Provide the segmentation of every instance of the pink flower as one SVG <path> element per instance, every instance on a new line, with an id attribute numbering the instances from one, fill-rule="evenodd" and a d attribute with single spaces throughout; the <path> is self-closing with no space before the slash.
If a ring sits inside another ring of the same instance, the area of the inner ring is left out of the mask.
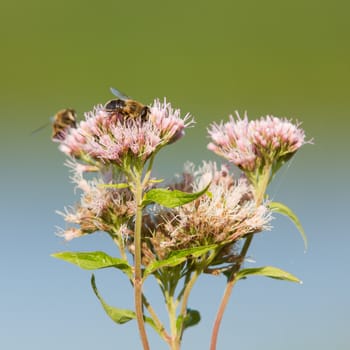
<path id="1" fill-rule="evenodd" d="M 150 105 L 150 113 L 147 119 L 137 118 L 127 118 L 115 112 L 108 112 L 100 105 L 90 112 L 85 114 L 85 120 L 80 122 L 76 128 L 70 128 L 65 138 L 61 141 L 60 150 L 70 156 L 77 158 L 83 158 L 105 164 L 110 163 L 115 164 L 121 167 L 125 166 L 125 161 L 144 162 L 155 152 L 165 145 L 176 141 L 184 135 L 184 128 L 193 123 L 188 114 L 182 119 L 181 119 L 179 110 L 173 110 L 171 106 L 165 99 L 163 103 L 156 99 L 151 107 Z"/>
<path id="2" fill-rule="evenodd" d="M 162 104 L 159 100 L 155 100 L 153 104 L 150 108 L 150 119 L 152 122 L 161 133 L 162 138 L 168 143 L 172 143 L 176 141 L 180 138 L 184 136 L 184 129 L 189 126 L 193 124 L 193 120 L 188 112 L 183 119 L 180 118 L 180 109 L 173 110 L 170 103 L 166 102 L 165 97 Z"/>
<path id="3" fill-rule="evenodd" d="M 228 123 L 212 124 L 208 131 L 212 141 L 208 145 L 208 149 L 225 158 L 236 165 L 244 171 L 249 172 L 253 172 L 258 170 L 265 165 L 269 164 L 277 169 L 295 153 L 302 145 L 306 143 L 305 138 L 304 130 L 299 127 L 300 123 L 294 124 L 285 118 L 281 119 L 273 116 L 262 117 L 258 120 L 249 122 L 246 113 L 242 120 L 236 112 L 237 120 L 231 115 Z"/>

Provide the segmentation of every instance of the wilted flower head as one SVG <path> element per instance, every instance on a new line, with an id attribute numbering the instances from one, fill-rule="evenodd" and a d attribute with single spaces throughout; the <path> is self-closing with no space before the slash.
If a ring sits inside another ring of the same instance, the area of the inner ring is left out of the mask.
<path id="1" fill-rule="evenodd" d="M 105 164 L 111 163 L 121 167 L 127 162 L 139 162 L 144 163 L 151 155 L 162 147 L 177 140 L 183 136 L 185 128 L 193 122 L 188 114 L 182 119 L 181 119 L 179 110 L 174 110 L 169 103 L 155 100 L 152 106 L 150 106 L 150 113 L 147 119 L 137 118 L 127 118 L 117 112 L 112 111 L 108 111 L 101 105 L 95 107 L 93 111 L 85 114 L 85 120 L 80 122 L 76 128 L 71 128 L 60 145 L 60 150 L 67 154 L 76 158 L 90 159 Z"/>
<path id="2" fill-rule="evenodd" d="M 208 146 L 208 149 L 225 158 L 246 172 L 253 172 L 259 170 L 267 164 L 272 166 L 276 170 L 296 152 L 302 145 L 306 143 L 305 138 L 304 130 L 300 128 L 300 124 L 294 124 L 289 120 L 271 116 L 262 117 L 258 120 L 253 121 L 249 121 L 246 114 L 242 120 L 236 112 L 237 120 L 232 115 L 229 122 L 217 124 L 213 123 L 208 131 L 212 141 Z"/>
<path id="3" fill-rule="evenodd" d="M 241 238 L 248 234 L 268 229 L 271 216 L 269 209 L 264 205 L 257 206 L 252 195 L 252 187 L 245 178 L 236 180 L 229 174 L 227 166 L 222 166 L 220 170 L 215 163 L 206 163 L 196 171 L 193 165 L 187 166 L 184 176 L 183 188 L 189 188 L 189 179 L 193 179 L 191 185 L 194 192 L 200 191 L 211 181 L 209 192 L 191 203 L 169 210 L 161 209 L 156 213 L 154 227 L 150 240 L 158 257 L 162 258 L 167 255 L 169 251 L 215 244 L 231 246 Z M 177 182 L 174 187 L 181 190 L 181 183 Z"/>

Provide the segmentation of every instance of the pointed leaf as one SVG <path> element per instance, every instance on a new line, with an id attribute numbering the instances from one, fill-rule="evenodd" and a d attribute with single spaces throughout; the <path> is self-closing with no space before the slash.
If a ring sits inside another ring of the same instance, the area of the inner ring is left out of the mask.
<path id="1" fill-rule="evenodd" d="M 162 188 L 156 189 L 152 189 L 145 194 L 143 201 L 143 207 L 149 204 L 156 203 L 168 208 L 172 208 L 186 204 L 193 201 L 203 195 L 209 188 L 210 184 L 208 184 L 203 190 L 195 193 L 190 193 L 184 192 L 177 190 L 169 190 Z"/>
<path id="2" fill-rule="evenodd" d="M 102 306 L 109 317 L 115 322 L 119 324 L 123 324 L 131 320 L 136 318 L 136 315 L 134 311 L 123 309 L 116 308 L 109 305 L 103 300 L 98 291 L 96 286 L 95 281 L 94 275 L 92 275 L 91 280 L 91 284 L 94 292 L 96 296 L 99 300 Z"/>
<path id="3" fill-rule="evenodd" d="M 78 266 L 83 269 L 90 270 L 100 269 L 104 268 L 113 267 L 120 269 L 130 277 L 132 276 L 132 269 L 127 260 L 112 257 L 105 253 L 101 251 L 87 252 L 70 252 L 66 251 L 53 254 L 50 256 L 60 259 Z"/>
<path id="4" fill-rule="evenodd" d="M 94 275 L 92 275 L 91 280 L 91 284 L 94 292 L 96 296 L 100 302 L 103 308 L 107 314 L 112 320 L 118 324 L 123 324 L 133 319 L 136 319 L 136 314 L 134 311 L 126 309 L 122 309 L 111 306 L 106 303 L 100 295 L 97 288 Z M 151 326 L 152 326 L 158 333 L 159 331 L 155 325 L 154 321 L 150 318 L 148 317 L 144 317 L 144 321 Z"/>
<path id="5" fill-rule="evenodd" d="M 298 283 L 302 283 L 302 281 L 300 280 L 295 276 L 290 273 L 278 268 L 271 266 L 263 266 L 265 267 L 253 268 L 248 268 L 240 270 L 236 275 L 236 279 L 238 280 L 246 277 L 250 275 L 260 275 L 276 279 L 284 280 Z"/>
<path id="6" fill-rule="evenodd" d="M 286 216 L 289 217 L 292 222 L 293 222 L 300 233 L 304 242 L 305 249 L 307 249 L 307 238 L 304 230 L 298 218 L 290 208 L 289 208 L 285 205 L 279 202 L 270 202 L 269 205 L 270 209 L 273 211 Z"/>
<path id="7" fill-rule="evenodd" d="M 195 258 L 199 257 L 216 248 L 217 248 L 217 245 L 210 245 L 208 246 L 204 246 L 179 250 L 171 253 L 168 258 L 158 261 L 154 261 L 148 265 L 144 272 L 144 278 L 153 272 L 163 267 L 173 267 L 178 265 L 187 260 L 189 256 Z"/>

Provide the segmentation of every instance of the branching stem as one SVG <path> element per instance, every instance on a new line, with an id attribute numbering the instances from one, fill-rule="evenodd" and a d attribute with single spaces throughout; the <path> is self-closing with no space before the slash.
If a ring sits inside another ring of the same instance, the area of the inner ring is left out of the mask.
<path id="1" fill-rule="evenodd" d="M 141 236 L 142 214 L 142 200 L 143 190 L 141 182 L 141 173 L 140 176 L 135 176 L 135 200 L 137 207 L 135 222 L 134 243 L 135 241 L 134 282 L 134 298 L 136 317 L 140 336 L 143 347 L 144 350 L 148 350 L 150 349 L 145 328 L 143 316 L 143 312 L 142 289 L 142 281 L 141 258 Z"/>

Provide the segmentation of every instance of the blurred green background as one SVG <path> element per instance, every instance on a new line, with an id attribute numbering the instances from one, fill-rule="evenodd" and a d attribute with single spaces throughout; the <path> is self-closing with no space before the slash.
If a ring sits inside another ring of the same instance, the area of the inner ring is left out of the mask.
<path id="1" fill-rule="evenodd" d="M 302 286 L 259 278 L 251 278 L 237 285 L 224 318 L 217 349 L 349 349 L 350 303 L 349 298 L 348 257 L 349 166 L 350 92 L 350 4 L 346 1 L 220 1 L 212 2 L 188 1 L 59 1 L 3 1 L 0 5 L 1 62 L 0 66 L 1 166 L 1 202 L 2 240 L 0 296 L 0 346 L 5 349 L 92 349 L 103 346 L 118 349 L 140 349 L 135 323 L 116 327 L 103 313 L 89 286 L 89 274 L 50 258 L 50 253 L 60 250 L 82 250 L 103 249 L 114 253 L 102 233 L 66 244 L 54 235 L 55 226 L 64 225 L 55 211 L 76 201 L 67 168 L 63 167 L 64 157 L 50 140 L 50 127 L 32 135 L 33 130 L 46 123 L 57 110 L 66 107 L 74 107 L 80 115 L 112 97 L 108 89 L 112 85 L 145 104 L 166 96 L 173 106 L 194 115 L 197 125 L 187 131 L 186 138 L 161 152 L 155 171 L 158 176 L 167 178 L 182 170 L 182 164 L 189 159 L 199 165 L 203 159 L 218 159 L 206 149 L 206 129 L 211 122 L 225 119 L 236 110 L 253 118 L 268 114 L 302 120 L 308 139 L 314 138 L 314 145 L 304 147 L 278 177 L 270 192 L 273 199 L 286 203 L 298 214 L 309 237 L 309 250 L 304 254 L 302 242 L 295 229 L 287 220 L 278 218 L 274 222 L 275 230 L 256 237 L 250 254 L 257 262 L 252 266 L 275 265 L 294 273 L 305 282 Z M 202 311 L 202 323 L 185 334 L 183 349 L 208 349 L 212 321 L 223 290 L 224 279 L 202 278 L 189 305 Z M 131 307 L 130 289 L 120 276 L 104 270 L 96 275 L 102 293 L 110 304 Z M 163 303 L 153 284 L 145 286 L 160 311 Z M 152 349 L 167 349 L 154 334 L 150 331 Z"/>

